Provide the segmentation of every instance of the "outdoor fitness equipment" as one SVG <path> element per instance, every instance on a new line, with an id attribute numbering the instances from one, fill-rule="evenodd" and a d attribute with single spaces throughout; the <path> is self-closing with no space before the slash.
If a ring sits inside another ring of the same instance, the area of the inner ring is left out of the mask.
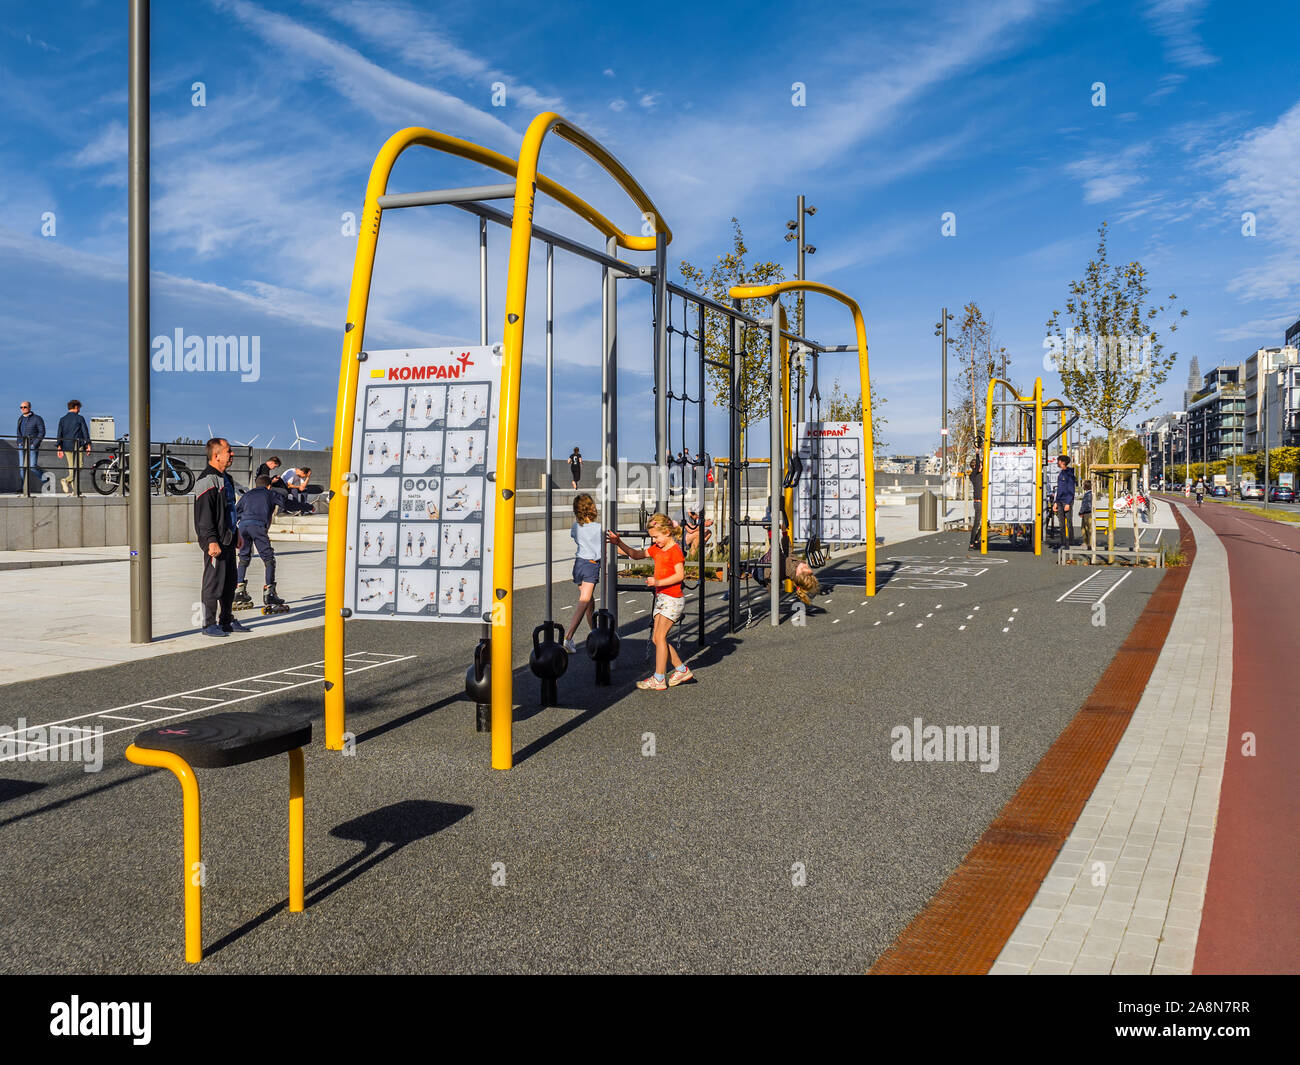
<path id="1" fill-rule="evenodd" d="M 609 470 L 617 465 L 617 279 L 639 280 L 653 285 L 657 509 L 665 509 L 667 498 L 668 398 L 667 300 L 671 292 L 706 310 L 728 316 L 732 322 L 732 384 L 739 364 L 733 343 L 737 324 L 770 325 L 777 348 L 792 340 L 812 353 L 829 349 L 781 329 L 781 314 L 768 324 L 741 312 L 734 294 L 730 307 L 667 281 L 667 246 L 673 236 L 653 202 L 615 157 L 587 134 L 554 112 L 543 112 L 529 124 L 517 160 L 433 130 L 412 127 L 395 133 L 381 149 L 370 171 L 345 322 L 329 495 L 342 495 L 358 476 L 350 469 L 359 380 L 372 273 L 383 210 L 447 203 L 479 217 L 480 283 L 480 345 L 487 346 L 487 222 L 510 228 L 501 362 L 495 482 L 491 602 L 481 604 L 485 624 L 466 683 L 467 693 L 478 703 L 480 723 L 491 726 L 492 767 L 505 770 L 512 765 L 514 552 L 519 408 L 530 252 L 536 239 L 602 266 L 602 464 Z M 343 750 L 345 732 L 344 601 L 347 548 L 347 507 L 330 507 L 325 614 L 325 725 L 327 749 Z M 575 146 L 608 173 L 630 198 L 644 225 L 639 234 L 625 232 L 579 197 L 537 171 L 541 146 L 550 132 Z M 509 183 L 389 195 L 386 186 L 397 158 L 415 144 L 485 165 L 510 177 Z M 597 667 L 597 678 L 609 682 L 609 662 L 618 654 L 617 601 L 611 544 L 602 550 L 602 601 L 586 646 Z M 538 191 L 586 221 L 606 238 L 603 252 L 533 223 Z M 857 305 L 828 287 L 803 282 L 797 287 L 831 294 L 854 309 L 863 387 L 867 396 L 865 332 Z M 603 529 L 617 528 L 617 488 L 606 476 L 601 500 Z M 868 594 L 874 594 L 874 514 L 868 509 Z M 654 267 L 635 266 L 616 256 L 620 249 L 654 253 Z M 484 201 L 511 198 L 514 210 L 507 214 Z M 794 288 L 789 284 L 754 290 L 752 296 Z M 732 410 L 733 442 L 739 421 Z M 786 370 L 783 358 L 773 380 Z M 774 475 L 774 491 L 783 479 Z"/>
<path id="2" fill-rule="evenodd" d="M 979 516 L 981 554 L 987 554 L 990 526 L 996 526 L 1014 539 L 1016 528 L 1032 521 L 1034 554 L 1040 555 L 1042 547 L 1043 475 L 1043 420 L 1042 379 L 1038 377 L 1031 395 L 1021 396 L 1012 384 L 1000 378 L 991 378 L 987 389 L 983 455 L 983 497 Z M 993 415 L 995 407 L 1013 407 L 1017 415 L 1013 420 L 1014 438 L 994 441 L 993 436 Z M 1026 474 L 1032 474 L 1033 484 L 1029 491 L 1018 491 L 1017 501 L 1029 499 L 1032 505 L 1011 507 L 994 504 L 990 494 L 990 486 L 999 487 L 999 499 L 1009 499 L 1009 485 L 1021 489 L 1028 487 Z M 1012 398 L 995 401 L 994 394 L 1000 385 Z M 1013 510 L 1018 514 L 1014 520 L 1003 517 Z M 998 520 L 989 521 L 993 511 L 999 512 Z M 999 469 L 990 469 L 995 459 Z"/>

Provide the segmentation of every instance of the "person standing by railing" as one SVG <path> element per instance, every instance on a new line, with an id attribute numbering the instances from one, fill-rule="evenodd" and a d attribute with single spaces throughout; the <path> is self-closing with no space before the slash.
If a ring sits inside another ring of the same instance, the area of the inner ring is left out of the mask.
<path id="1" fill-rule="evenodd" d="M 29 494 L 31 489 L 31 475 L 35 474 L 37 492 L 43 489 L 43 476 L 37 464 L 39 448 L 46 435 L 46 428 L 42 417 L 34 412 L 30 401 L 21 401 L 20 406 L 20 416 L 15 434 L 20 454 L 20 467 L 26 480 L 25 487 Z"/>
<path id="2" fill-rule="evenodd" d="M 82 404 L 78 399 L 71 399 L 67 405 L 68 413 L 61 418 L 57 430 L 58 457 L 65 459 L 69 470 L 68 477 L 59 480 L 65 494 L 71 494 L 78 486 L 78 476 L 82 465 L 81 458 L 84 448 L 84 454 L 89 455 L 91 448 L 89 429 L 84 418 L 80 413 Z"/>

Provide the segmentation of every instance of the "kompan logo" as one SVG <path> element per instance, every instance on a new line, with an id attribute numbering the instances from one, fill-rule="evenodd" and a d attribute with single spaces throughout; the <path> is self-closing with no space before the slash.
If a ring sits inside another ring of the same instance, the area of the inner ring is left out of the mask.
<path id="1" fill-rule="evenodd" d="M 895 726 L 891 731 L 891 758 L 897 762 L 962 762 L 979 761 L 981 773 L 997 772 L 999 763 L 999 726 L 972 725 L 954 726 L 924 725 L 921 717 L 916 717 L 912 724 Z"/>
<path id="2" fill-rule="evenodd" d="M 130 1036 L 134 1045 L 148 1045 L 151 1040 L 151 1003 L 103 1002 L 81 1002 L 79 996 L 73 995 L 69 1002 L 54 1002 L 51 1007 L 50 1033 L 55 1036 Z"/>
<path id="3" fill-rule="evenodd" d="M 159 335 L 153 339 L 151 365 L 154 372 L 226 372 L 239 373 L 241 382 L 256 382 L 260 377 L 260 336 L 185 335 L 183 327 L 177 327 L 172 335 Z"/>

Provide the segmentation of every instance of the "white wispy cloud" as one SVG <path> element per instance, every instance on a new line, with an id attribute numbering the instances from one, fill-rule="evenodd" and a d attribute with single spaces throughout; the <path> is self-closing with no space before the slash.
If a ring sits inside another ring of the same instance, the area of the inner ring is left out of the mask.
<path id="1" fill-rule="evenodd" d="M 476 87 L 484 100 L 488 100 L 492 84 L 499 82 L 507 86 L 507 101 L 535 111 L 564 110 L 565 104 L 561 97 L 542 92 L 495 67 L 480 54 L 464 48 L 437 27 L 437 16 L 426 7 L 417 8 L 401 4 L 377 4 L 364 0 L 311 0 L 314 6 L 370 43 L 380 46 L 386 54 L 394 54 L 411 66 L 433 76 L 453 76 Z"/>
<path id="2" fill-rule="evenodd" d="M 1223 193 L 1232 201 L 1228 206 L 1231 221 L 1239 225 L 1242 212 L 1256 213 L 1256 237 L 1260 250 L 1257 264 L 1245 270 L 1229 283 L 1228 289 L 1249 298 L 1289 298 L 1300 290 L 1300 103 L 1295 104 L 1274 123 L 1255 128 L 1235 142 L 1226 145 L 1212 157 L 1211 163 L 1224 175 Z"/>
<path id="3" fill-rule="evenodd" d="M 488 146 L 507 151 L 516 149 L 520 134 L 496 115 L 472 106 L 455 94 L 396 75 L 349 47 L 291 18 L 265 10 L 247 0 L 211 0 L 216 7 L 235 16 L 247 28 L 281 51 L 284 62 L 306 69 L 309 74 L 321 74 L 352 104 L 386 126 L 397 127 L 411 123 L 413 116 L 420 116 L 423 123 L 438 122 L 450 131 L 484 140 Z M 483 98 L 490 111 L 489 97 Z"/>
<path id="4" fill-rule="evenodd" d="M 1084 202 L 1090 204 L 1107 202 L 1121 198 L 1143 182 L 1144 178 L 1140 170 L 1145 159 L 1151 154 L 1150 144 L 1138 143 L 1118 151 L 1100 151 L 1092 153 L 1067 165 L 1067 171 L 1082 182 L 1084 189 Z"/>
<path id="5" fill-rule="evenodd" d="M 1216 64 L 1219 60 L 1207 51 L 1201 40 L 1197 28 L 1209 0 L 1149 0 L 1144 13 L 1156 33 L 1164 43 L 1166 53 L 1171 62 L 1184 67 L 1202 67 Z"/>

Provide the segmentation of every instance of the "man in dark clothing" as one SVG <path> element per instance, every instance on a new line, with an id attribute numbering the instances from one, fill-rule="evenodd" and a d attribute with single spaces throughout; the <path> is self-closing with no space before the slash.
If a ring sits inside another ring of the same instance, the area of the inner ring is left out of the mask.
<path id="1" fill-rule="evenodd" d="M 60 483 L 65 494 L 70 494 L 76 486 L 76 482 L 81 466 L 81 457 L 83 452 L 88 455 L 91 449 L 89 431 L 86 421 L 80 413 L 81 405 L 79 400 L 74 399 L 68 401 L 67 407 L 68 411 L 59 421 L 57 432 L 58 457 L 66 460 L 69 472 L 67 478 L 61 479 Z"/>
<path id="2" fill-rule="evenodd" d="M 264 613 L 281 613 L 289 609 L 275 592 L 275 553 L 269 541 L 269 530 L 280 496 L 270 489 L 271 477 L 263 475 L 256 478 L 256 487 L 244 494 L 236 506 L 237 527 L 242 543 L 238 551 L 237 586 L 233 602 L 234 609 L 249 609 L 256 605 L 247 590 L 247 571 L 254 547 L 264 565 L 265 581 L 263 588 Z"/>
<path id="3" fill-rule="evenodd" d="M 233 617 L 232 607 L 236 584 L 236 552 L 243 544 L 237 530 L 234 483 L 227 470 L 234 458 L 228 440 L 213 437 L 206 444 L 207 465 L 198 478 L 195 487 L 194 517 L 196 537 L 204 553 L 204 569 L 201 592 L 204 615 L 203 635 L 220 638 L 230 633 L 250 631 Z"/>
<path id="4" fill-rule="evenodd" d="M 281 459 L 277 456 L 269 456 L 257 469 L 254 475 L 253 482 L 256 486 L 257 479 L 263 476 L 270 478 L 272 488 L 277 487 L 283 483 L 277 471 L 282 465 Z"/>
<path id="5" fill-rule="evenodd" d="M 968 475 L 971 481 L 974 503 L 974 514 L 971 531 L 969 546 L 973 549 L 979 548 L 981 543 L 982 500 L 983 486 L 982 455 L 976 450 Z"/>
<path id="6" fill-rule="evenodd" d="M 1067 547 L 1072 546 L 1073 535 L 1072 520 L 1072 511 L 1075 500 L 1076 486 L 1076 478 L 1068 456 L 1061 455 L 1056 459 L 1059 470 L 1053 502 L 1053 510 L 1058 513 L 1060 523 L 1059 527 L 1064 540 L 1057 540 L 1061 546 Z"/>
<path id="7" fill-rule="evenodd" d="M 43 419 L 33 411 L 30 401 L 22 401 L 20 405 L 20 417 L 17 424 L 16 436 L 20 457 L 20 468 L 24 468 L 29 492 L 33 487 L 32 480 L 34 474 L 35 486 L 37 493 L 43 489 L 43 476 L 37 465 L 39 448 L 46 435 L 46 428 Z"/>

